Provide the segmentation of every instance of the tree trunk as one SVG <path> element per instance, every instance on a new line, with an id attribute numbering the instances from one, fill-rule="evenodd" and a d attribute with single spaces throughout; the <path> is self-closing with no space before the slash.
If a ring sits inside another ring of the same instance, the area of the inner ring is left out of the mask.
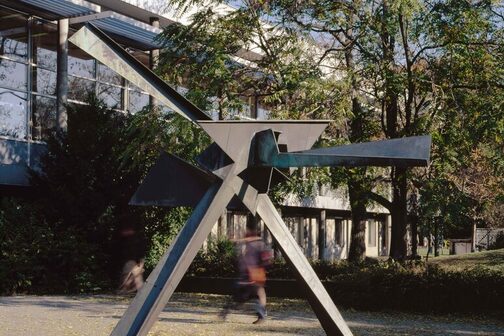
<path id="1" fill-rule="evenodd" d="M 352 220 L 352 224 L 350 246 L 348 260 L 352 262 L 359 262 L 365 259 L 366 255 L 365 233 L 366 225 L 366 191 L 361 180 L 359 179 L 350 179 L 348 183 L 350 203 L 351 204 Z"/>
<path id="2" fill-rule="evenodd" d="M 411 254 L 412 259 L 416 259 L 418 255 L 418 217 L 416 214 L 409 217 L 411 218 L 410 223 L 412 239 Z"/>
<path id="3" fill-rule="evenodd" d="M 392 224 L 391 233 L 391 244 L 390 257 L 396 260 L 404 260 L 407 255 L 407 199 L 406 168 L 393 168 L 392 178 L 393 198 L 391 213 Z"/>
<path id="4" fill-rule="evenodd" d="M 439 256 L 439 226 L 440 218 L 438 217 L 436 217 L 434 221 L 434 256 L 437 257 Z"/>
<path id="5" fill-rule="evenodd" d="M 364 260 L 366 256 L 365 231 L 366 229 L 366 215 L 367 195 L 370 191 L 367 187 L 364 180 L 366 173 L 366 168 L 359 168 L 356 173 L 349 173 L 348 187 L 352 217 L 352 226 L 348 260 L 352 262 L 359 262 Z M 352 109 L 353 117 L 350 123 L 350 131 L 349 140 L 353 143 L 367 140 L 366 137 L 364 123 L 366 118 L 364 110 L 358 98 L 359 85 L 356 79 L 354 57 L 352 52 L 354 48 L 347 48 L 345 52 L 345 59 L 347 68 L 352 77 L 351 80 Z M 347 31 L 347 36 L 353 36 L 352 28 Z M 353 23 L 354 16 L 350 16 L 350 23 Z M 353 38 L 346 41 L 349 45 Z"/>

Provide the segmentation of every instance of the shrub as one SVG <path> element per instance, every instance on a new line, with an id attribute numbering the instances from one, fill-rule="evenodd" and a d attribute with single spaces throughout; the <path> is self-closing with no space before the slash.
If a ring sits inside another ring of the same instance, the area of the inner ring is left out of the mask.
<path id="1" fill-rule="evenodd" d="M 187 273 L 190 276 L 201 276 L 224 277 L 233 277 L 237 275 L 237 255 L 234 244 L 229 239 L 217 239 L 215 240 L 209 240 L 208 243 L 207 248 L 200 250 L 191 265 Z"/>
<path id="2" fill-rule="evenodd" d="M 87 244 L 82 230 L 59 230 L 57 224 L 48 222 L 44 217 L 42 212 L 35 203 L 24 200 L 9 198 L 4 198 L 0 203 L 0 280 L 0 294 L 33 293 L 68 293 L 91 292 L 108 288 L 105 275 L 101 268 L 103 266 L 98 258 L 100 254 L 92 245 Z"/>

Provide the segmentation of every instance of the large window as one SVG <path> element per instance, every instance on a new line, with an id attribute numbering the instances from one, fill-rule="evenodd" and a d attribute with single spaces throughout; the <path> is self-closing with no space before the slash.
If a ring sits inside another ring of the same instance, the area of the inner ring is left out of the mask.
<path id="1" fill-rule="evenodd" d="M 149 104 L 149 96 L 148 94 L 141 91 L 133 90 L 129 90 L 129 104 L 128 108 L 129 112 L 134 113 L 141 111 L 143 108 Z"/>
<path id="2" fill-rule="evenodd" d="M 5 138 L 22 139 L 32 141 L 45 141 L 56 125 L 57 55 L 58 28 L 55 23 L 39 19 L 32 18 L 15 11 L 0 6 L 0 136 Z M 128 83 L 113 71 L 73 45 L 69 42 L 68 71 L 68 98 L 70 104 L 84 104 L 89 93 L 94 93 L 111 109 L 122 112 L 136 113 L 149 104 L 149 94 Z M 144 62 L 148 59 L 145 52 L 135 50 L 133 55 Z"/>
<path id="3" fill-rule="evenodd" d="M 26 138 L 27 132 L 27 124 L 26 120 L 27 108 L 27 100 L 26 93 L 18 92 L 12 90 L 8 90 L 0 88 L 0 135 L 15 138 L 22 139 Z"/>
<path id="4" fill-rule="evenodd" d="M 9 60 L 4 58 L 5 59 L 0 59 L 0 80 L 2 87 L 22 91 L 27 91 L 27 65 L 19 62 Z"/>
<path id="5" fill-rule="evenodd" d="M 57 32 L 57 27 L 55 24 L 41 20 L 33 20 L 30 31 L 32 44 L 32 73 L 31 83 L 32 87 L 31 122 L 31 136 L 33 140 L 46 140 L 56 125 L 56 73 L 57 55 L 56 50 L 58 37 Z"/>
<path id="6" fill-rule="evenodd" d="M 68 67 L 68 71 L 69 75 L 75 76 L 83 78 L 94 79 L 96 78 L 95 60 L 88 55 L 77 47 L 69 45 Z"/>
<path id="7" fill-rule="evenodd" d="M 56 72 L 44 69 L 40 67 L 33 68 L 32 77 L 32 83 L 33 87 L 32 89 L 34 93 L 38 93 L 40 94 L 47 95 L 55 97 L 56 95 Z"/>
<path id="8" fill-rule="evenodd" d="M 124 89 L 122 87 L 99 83 L 98 86 L 98 97 L 105 103 L 107 107 L 119 110 L 123 110 L 122 102 L 123 94 Z"/>
<path id="9" fill-rule="evenodd" d="M 100 82 L 101 82 L 118 85 L 121 86 L 123 85 L 123 81 L 122 77 L 106 66 L 100 63 L 98 66 L 98 78 Z"/>
<path id="10" fill-rule="evenodd" d="M 51 130 L 55 128 L 56 124 L 56 99 L 47 97 L 39 96 L 35 96 L 32 107 L 33 111 L 32 122 L 33 125 L 32 130 L 32 137 L 37 140 L 42 139 L 46 139 L 49 135 Z"/>
<path id="11" fill-rule="evenodd" d="M 32 35 L 33 61 L 37 67 L 46 69 L 55 72 L 57 67 L 57 53 L 56 51 L 58 38 L 57 31 L 57 27 L 55 24 L 40 20 L 35 20 L 32 24 L 31 31 Z"/>
<path id="12" fill-rule="evenodd" d="M 1 24 L 0 37 L 0 136 L 9 137 L 19 139 L 25 139 L 28 134 L 27 104 L 28 98 L 28 45 L 27 41 L 28 37 L 27 20 L 23 15 L 0 8 L 0 20 Z"/>

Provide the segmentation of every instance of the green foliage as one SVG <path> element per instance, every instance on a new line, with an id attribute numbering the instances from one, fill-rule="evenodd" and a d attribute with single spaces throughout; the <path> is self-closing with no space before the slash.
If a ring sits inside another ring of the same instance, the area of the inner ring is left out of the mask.
<path id="1" fill-rule="evenodd" d="M 186 274 L 189 276 L 212 276 L 232 277 L 237 275 L 237 256 L 234 243 L 227 239 L 214 239 L 209 241 L 206 249 L 200 250 L 195 258 Z"/>
<path id="2" fill-rule="evenodd" d="M 148 274 L 157 264 L 168 247 L 190 215 L 192 209 L 186 208 L 174 208 L 167 212 L 161 209 L 157 209 L 149 212 L 152 216 L 149 221 L 150 222 L 146 227 L 146 234 L 149 238 L 149 245 L 145 259 L 145 267 Z M 152 220 L 156 221 L 158 223 L 154 223 Z M 164 216 L 159 216 L 164 213 Z M 157 215 L 153 213 L 158 212 Z"/>
<path id="3" fill-rule="evenodd" d="M 421 223 L 428 232 L 434 217 L 441 217 L 444 222 L 443 228 L 446 235 L 467 233 L 474 223 L 496 226 L 503 204 L 501 198 L 504 188 L 502 177 L 503 148 L 504 96 L 502 92 L 504 37 L 498 3 L 488 1 L 479 2 L 461 1 L 411 1 L 345 2 L 341 3 L 308 1 L 302 2 L 280 0 L 270 2 L 272 12 L 304 32 L 309 31 L 319 35 L 321 41 L 334 41 L 329 50 L 327 56 L 341 57 L 344 53 L 346 62 L 345 72 L 367 109 L 376 113 L 353 113 L 349 120 L 358 121 L 359 116 L 368 124 L 381 123 L 381 137 L 394 137 L 429 133 L 433 135 L 432 163 L 428 170 L 416 169 L 407 175 L 410 191 L 416 194 L 420 189 Z M 366 129 L 360 123 L 350 124 L 351 131 Z M 407 206 L 393 201 L 394 209 Z M 357 181 L 363 176 L 353 175 L 349 179 Z M 341 181 L 342 174 L 336 174 L 336 180 Z M 357 111 L 353 103 L 352 110 Z"/>
<path id="4" fill-rule="evenodd" d="M 17 240 L 12 238 L 29 231 L 27 243 L 31 245 L 19 244 L 26 247 L 17 253 L 8 253 L 12 259 L 12 270 L 28 279 L 30 286 L 25 286 L 22 290 L 32 290 L 40 292 L 88 292 L 112 287 L 117 270 L 121 267 L 115 258 L 114 236 L 119 225 L 118 221 L 124 214 L 126 204 L 138 179 L 138 175 L 125 173 L 119 167 L 117 155 L 126 144 L 120 132 L 125 126 L 126 121 L 123 116 L 112 113 L 95 96 L 89 96 L 88 105 L 68 106 L 69 131 L 65 133 L 58 133 L 48 140 L 47 153 L 41 163 L 42 173 L 32 172 L 31 180 L 35 196 L 32 200 L 17 200 L 15 206 L 24 209 L 16 214 L 27 217 L 24 221 L 12 216 L 6 220 L 6 228 L 13 234 L 5 240 L 2 251 L 16 248 Z M 18 290 L 11 287 L 8 291 Z"/>
<path id="5" fill-rule="evenodd" d="M 447 3 L 436 3 L 430 16 L 427 34 L 432 41 L 440 46 L 438 55 L 432 55 L 432 66 L 442 98 L 442 110 L 433 130 L 433 163 L 428 177 L 430 181 L 424 182 L 423 199 L 431 200 L 422 204 L 424 208 L 434 209 L 449 219 L 461 215 L 457 223 L 453 221 L 448 226 L 457 225 L 468 230 L 472 224 L 495 226 L 499 225 L 498 212 L 503 203 L 500 198 L 504 190 L 501 167 L 503 163 L 503 146 L 504 94 L 502 90 L 503 73 L 501 64 L 503 39 L 502 28 L 495 24 L 495 14 L 493 6 L 489 1 L 478 5 L 463 1 L 451 1 Z"/>
<path id="6" fill-rule="evenodd" d="M 244 6 L 237 10 L 226 13 L 215 13 L 214 2 L 204 4 L 200 4 L 200 10 L 192 16 L 192 22 L 188 25 L 171 25 L 166 28 L 160 38 L 165 48 L 160 58 L 159 72 L 163 74 L 168 81 L 188 88 L 187 97 L 202 109 L 217 111 L 220 119 L 232 116 L 234 112 L 244 109 L 244 100 L 255 99 L 263 106 L 267 107 L 274 117 L 282 119 L 291 118 L 335 118 L 341 115 L 341 105 L 338 99 L 343 92 L 333 83 L 332 78 L 323 76 L 316 54 L 312 53 L 306 39 L 295 32 L 275 24 L 265 25 L 261 16 L 267 12 L 256 6 Z M 254 55 L 245 57 L 247 61 L 237 61 L 236 56 L 246 50 L 253 50 Z M 177 1 L 183 8 L 191 1 Z"/>
<path id="7" fill-rule="evenodd" d="M 49 227 L 44 223 L 39 222 L 34 211 L 24 204 L 20 204 L 14 199 L 2 198 L 0 206 L 0 280 L 0 293 L 6 294 L 23 292 L 32 285 L 33 278 L 41 271 L 31 269 L 37 262 L 37 256 L 43 249 L 47 249 L 46 243 L 52 241 L 53 235 Z"/>
<path id="8" fill-rule="evenodd" d="M 86 243 L 86 238 L 80 230 L 61 230 L 50 224 L 44 216 L 44 211 L 36 204 L 20 199 L 3 198 L 0 207 L 0 276 L 2 280 L 0 284 L 0 293 L 7 294 L 34 292 L 39 293 L 92 292 L 108 288 L 107 280 L 102 267 L 97 259 L 101 252 L 96 247 Z"/>
<path id="9" fill-rule="evenodd" d="M 200 153 L 209 143 L 209 138 L 201 128 L 179 115 L 174 113 L 168 114 L 161 109 L 146 107 L 137 114 L 130 116 L 124 131 L 124 137 L 129 142 L 122 152 L 118 153 L 121 163 L 121 167 L 127 171 L 139 171 L 144 176 L 157 159 L 161 151 L 167 151 L 185 160 L 192 161 L 196 155 Z"/>

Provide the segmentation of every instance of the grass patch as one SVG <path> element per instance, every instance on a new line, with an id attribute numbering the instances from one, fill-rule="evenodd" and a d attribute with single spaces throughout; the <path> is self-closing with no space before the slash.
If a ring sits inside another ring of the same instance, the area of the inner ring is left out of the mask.
<path id="1" fill-rule="evenodd" d="M 429 263 L 435 264 L 447 271 L 461 271 L 478 267 L 500 272 L 500 273 L 504 274 L 504 249 L 498 249 L 500 250 L 495 250 L 471 253 L 462 255 L 442 256 L 434 258 L 429 258 Z"/>

